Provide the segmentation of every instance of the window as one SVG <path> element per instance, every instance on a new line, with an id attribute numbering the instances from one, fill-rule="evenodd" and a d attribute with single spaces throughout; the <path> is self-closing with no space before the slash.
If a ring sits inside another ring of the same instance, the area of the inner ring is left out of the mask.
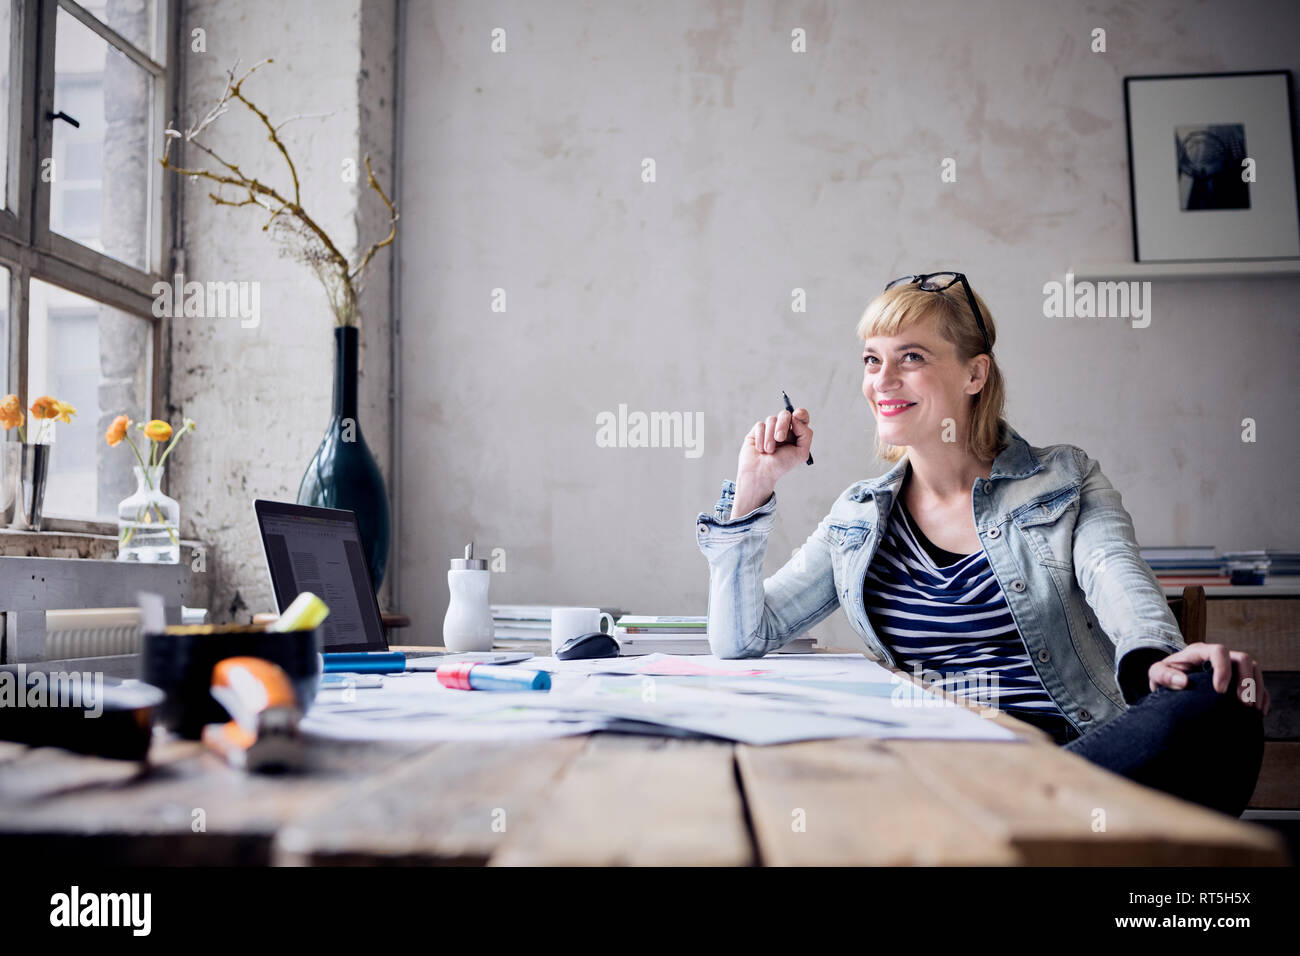
<path id="1" fill-rule="evenodd" d="M 178 0 L 0 0 L 0 207 L 0 359 L 0 394 L 17 393 L 27 409 L 36 397 L 49 394 L 78 407 L 74 423 L 54 425 L 45 506 L 48 527 L 67 530 L 106 530 L 115 520 L 117 502 L 135 489 L 128 456 L 113 454 L 103 441 L 104 430 L 117 413 L 145 420 L 162 407 L 161 383 L 154 371 L 166 320 L 153 316 L 153 284 L 170 279 L 170 229 L 162 211 L 170 207 L 170 185 L 157 163 L 174 94 L 171 71 Z"/>
<path id="2" fill-rule="evenodd" d="M 0 1 L 0 209 L 9 207 L 6 185 L 8 178 L 8 157 L 10 140 L 8 124 L 2 121 L 11 116 L 11 85 L 13 53 L 17 38 L 15 30 L 14 13 L 17 3 Z"/>
<path id="3" fill-rule="evenodd" d="M 148 322 L 39 279 L 30 280 L 28 378 L 30 395 L 51 394 L 79 409 L 73 424 L 52 423 L 51 465 L 45 500 L 47 513 L 116 521 L 116 504 L 135 490 L 130 455 L 108 447 L 102 437 L 114 416 L 127 413 L 133 420 L 143 420 L 148 409 L 152 346 Z"/>
<path id="4" fill-rule="evenodd" d="M 50 229 L 140 270 L 148 267 L 150 181 L 162 173 L 150 159 L 153 86 L 150 75 L 65 10 L 59 8 L 56 21 L 54 107 L 78 121 L 77 127 L 65 120 L 52 123 Z M 117 10 L 125 9 L 127 4 L 115 3 Z"/>

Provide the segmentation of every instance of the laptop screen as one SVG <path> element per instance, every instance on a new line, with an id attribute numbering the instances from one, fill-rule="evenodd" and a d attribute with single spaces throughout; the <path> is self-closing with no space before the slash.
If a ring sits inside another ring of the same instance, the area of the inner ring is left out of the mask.
<path id="1" fill-rule="evenodd" d="M 331 612 L 320 628 L 322 652 L 386 650 L 387 646 L 354 514 L 349 511 L 317 508 L 257 499 L 255 505 L 277 604 L 282 613 L 301 591 L 312 591 L 323 600 Z"/>

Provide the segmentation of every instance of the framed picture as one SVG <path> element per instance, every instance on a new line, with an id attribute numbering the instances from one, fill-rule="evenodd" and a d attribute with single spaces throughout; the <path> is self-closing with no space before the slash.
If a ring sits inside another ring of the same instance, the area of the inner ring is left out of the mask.
<path id="1" fill-rule="evenodd" d="M 1131 76 L 1124 79 L 1135 262 L 1248 260 L 1300 257 L 1300 233 L 1289 70 L 1187 75 Z"/>

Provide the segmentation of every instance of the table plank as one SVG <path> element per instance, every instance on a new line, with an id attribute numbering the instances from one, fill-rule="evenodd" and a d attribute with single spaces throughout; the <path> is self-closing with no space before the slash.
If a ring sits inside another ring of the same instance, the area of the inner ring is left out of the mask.
<path id="1" fill-rule="evenodd" d="M 1051 744 L 1012 745 L 993 742 L 885 741 L 901 762 L 947 802 L 960 808 L 991 838 L 1013 847 L 1026 865 L 1078 866 L 1085 865 L 1195 866 L 1286 865 L 1285 843 L 1276 833 L 1135 783 Z"/>
<path id="2" fill-rule="evenodd" d="M 507 743 L 446 742 L 348 791 L 346 796 L 294 821 L 277 835 L 274 860 L 279 865 L 448 864 L 484 865 L 508 834 L 526 825 L 558 775 L 587 746 L 583 736 Z"/>
<path id="3" fill-rule="evenodd" d="M 766 865 L 808 866 L 813 865 L 1015 865 L 1020 858 L 1004 840 L 992 836 L 975 826 L 960 801 L 951 801 L 936 795 L 884 742 L 859 737 L 763 747 L 740 746 L 736 749 L 742 784 L 762 862 Z M 1006 744 L 1023 749 L 1031 745 Z"/>
<path id="4" fill-rule="evenodd" d="M 31 802 L 100 787 L 117 787 L 147 775 L 151 772 L 150 766 L 143 762 L 120 760 L 88 755 L 73 755 L 69 752 L 55 747 L 27 747 L 0 763 L 0 807 Z"/>
<path id="5" fill-rule="evenodd" d="M 308 748 L 308 773 L 278 776 L 246 773 L 231 768 L 196 742 L 166 739 L 155 741 L 148 764 L 105 760 L 51 748 L 32 748 L 0 764 L 0 831 L 7 853 L 61 851 L 80 862 L 122 865 L 265 865 L 271 861 L 271 841 L 278 828 L 321 802 L 333 801 L 363 777 L 412 752 L 412 746 L 313 744 Z"/>
<path id="6" fill-rule="evenodd" d="M 0 765 L 12 760 L 16 760 L 30 748 L 22 744 L 10 741 L 0 740 Z"/>
<path id="7" fill-rule="evenodd" d="M 745 823 L 743 801 L 736 784 L 732 744 L 720 741 L 595 733 L 540 806 L 540 812 L 510 831 L 490 865 L 688 865 L 743 866 L 755 863 L 754 847 Z"/>

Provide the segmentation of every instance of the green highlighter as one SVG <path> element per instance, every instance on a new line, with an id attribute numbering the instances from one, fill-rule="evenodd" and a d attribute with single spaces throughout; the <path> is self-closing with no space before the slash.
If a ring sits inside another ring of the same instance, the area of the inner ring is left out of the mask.
<path id="1" fill-rule="evenodd" d="M 270 627 L 271 631 L 283 632 L 288 631 L 311 630 L 319 626 L 331 612 L 322 600 L 312 592 L 305 591 L 300 594 Z"/>

